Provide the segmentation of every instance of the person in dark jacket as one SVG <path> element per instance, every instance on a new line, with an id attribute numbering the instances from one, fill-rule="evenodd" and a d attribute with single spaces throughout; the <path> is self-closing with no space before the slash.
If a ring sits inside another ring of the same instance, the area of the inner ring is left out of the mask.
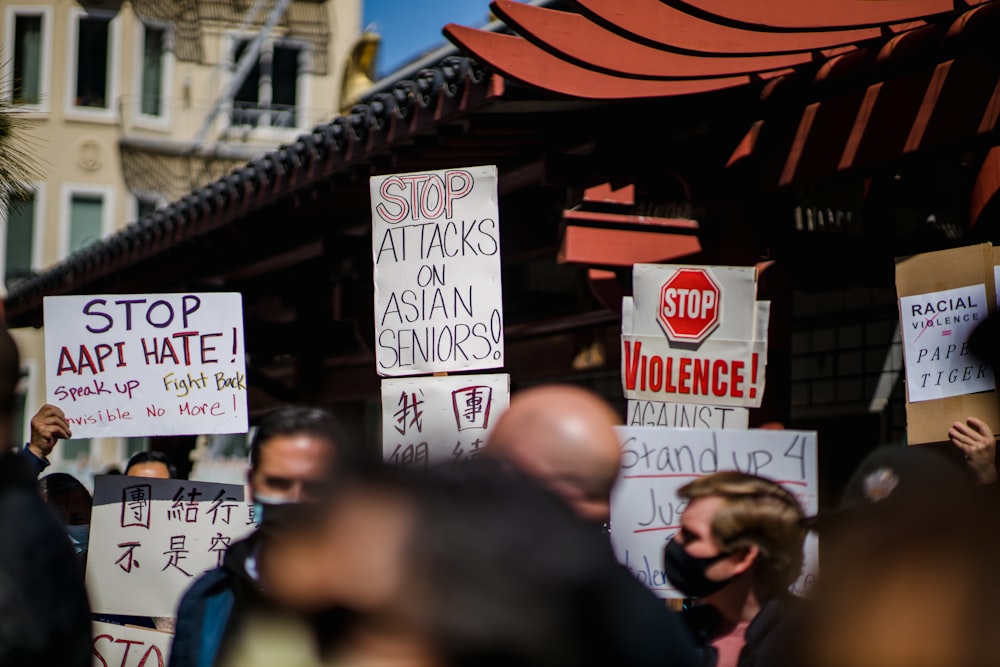
<path id="1" fill-rule="evenodd" d="M 545 485 L 565 502 L 596 531 L 605 532 L 610 515 L 610 496 L 620 468 L 621 446 L 614 428 L 621 419 L 602 398 L 577 386 L 551 385 L 529 389 L 515 394 L 507 411 L 502 415 L 490 437 L 485 450 L 488 456 L 506 462 Z M 608 570 L 604 625 L 614 638 L 615 664 L 624 667 L 691 666 L 700 664 L 700 658 L 680 618 L 615 559 L 606 538 Z"/>
<path id="2" fill-rule="evenodd" d="M 702 477 L 680 488 L 677 495 L 688 504 L 682 515 L 680 530 L 664 549 L 664 569 L 671 584 L 682 593 L 701 602 L 683 615 L 710 667 L 789 667 L 796 664 L 799 653 L 801 605 L 787 590 L 800 574 L 803 562 L 803 545 L 806 533 L 801 506 L 792 494 L 773 481 L 734 471 L 725 471 Z"/>
<path id="3" fill-rule="evenodd" d="M 222 566 L 204 574 L 186 592 L 178 608 L 176 630 L 170 657 L 170 667 L 212 667 L 221 664 L 230 645 L 246 618 L 255 610 L 268 610 L 276 607 L 267 592 L 267 583 L 260 575 L 259 563 L 268 556 L 269 545 L 280 538 L 284 526 L 301 505 L 317 501 L 337 476 L 352 469 L 357 460 L 356 450 L 343 434 L 335 419 L 324 410 L 301 407 L 285 407 L 268 414 L 260 423 L 251 445 L 248 479 L 259 529 L 249 537 L 230 546 Z"/>
<path id="4" fill-rule="evenodd" d="M 15 667 L 58 665 L 62 667 L 85 667 L 91 663 L 91 644 L 89 607 L 83 580 L 69 541 L 59 522 L 38 494 L 34 471 L 24 457 L 11 453 L 13 399 L 19 376 L 18 351 L 6 329 L 0 328 L 0 475 L 0 622 L 0 665 Z"/>

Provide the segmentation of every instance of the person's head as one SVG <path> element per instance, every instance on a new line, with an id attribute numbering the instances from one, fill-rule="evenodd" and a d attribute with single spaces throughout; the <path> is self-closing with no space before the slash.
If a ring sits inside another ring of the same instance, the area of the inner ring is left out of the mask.
<path id="1" fill-rule="evenodd" d="M 128 476 L 167 479 L 173 478 L 176 476 L 174 467 L 163 452 L 155 451 L 143 451 L 137 453 L 130 458 L 126 466 L 124 474 Z"/>
<path id="2" fill-rule="evenodd" d="M 304 525 L 272 552 L 287 559 L 270 565 L 279 577 L 268 580 L 268 588 L 279 602 L 292 607 L 332 605 L 352 611 L 363 626 L 378 629 L 384 640 L 407 638 L 437 658 L 436 664 L 467 665 L 573 666 L 586 664 L 600 642 L 601 595 L 610 563 L 606 541 L 582 522 L 562 500 L 521 474 L 508 474 L 484 462 L 474 462 L 455 470 L 434 469 L 427 473 L 393 472 L 368 474 L 345 485 L 312 527 Z"/>
<path id="3" fill-rule="evenodd" d="M 618 473 L 621 457 L 621 446 L 613 427 L 621 422 L 619 416 L 602 398 L 588 391 L 572 386 L 549 385 L 525 390 L 514 395 L 509 408 L 498 421 L 487 443 L 486 451 L 489 455 L 508 461 L 523 472 L 539 480 L 569 503 L 581 517 L 593 521 L 606 521 L 610 513 L 610 494 Z"/>
<path id="4" fill-rule="evenodd" d="M 63 523 L 78 555 L 88 550 L 89 543 L 89 530 L 93 503 L 91 495 L 79 480 L 69 474 L 61 473 L 52 473 L 39 479 L 39 488 L 43 499 L 55 513 Z"/>
<path id="5" fill-rule="evenodd" d="M 342 472 L 356 464 L 352 453 L 354 449 L 343 434 L 335 418 L 323 409 L 290 406 L 278 409 L 268 414 L 261 421 L 250 445 L 250 466 L 248 474 L 249 485 L 255 501 L 262 504 L 278 504 L 314 501 L 320 497 L 336 472 Z"/>
<path id="6" fill-rule="evenodd" d="M 677 495 L 688 503 L 681 517 L 681 529 L 665 549 L 665 567 L 672 584 L 684 593 L 694 597 L 707 597 L 741 576 L 752 577 L 753 588 L 765 598 L 779 595 L 793 583 L 800 573 L 803 562 L 803 547 L 806 531 L 802 525 L 803 511 L 793 494 L 772 481 L 735 471 L 724 471 L 700 478 L 680 488 Z"/>

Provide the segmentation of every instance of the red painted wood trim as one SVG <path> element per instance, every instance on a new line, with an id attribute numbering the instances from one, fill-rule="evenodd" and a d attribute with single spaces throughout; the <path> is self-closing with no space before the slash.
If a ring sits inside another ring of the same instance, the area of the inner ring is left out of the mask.
<path id="1" fill-rule="evenodd" d="M 674 259 L 702 252 L 697 236 L 625 230 L 583 227 L 567 225 L 559 255 L 559 262 L 580 263 L 595 266 L 630 266 L 635 263 L 656 262 Z"/>
<path id="2" fill-rule="evenodd" d="M 578 222 L 588 222 L 615 225 L 637 225 L 661 227 L 689 230 L 699 230 L 699 224 L 696 220 L 668 218 L 628 214 L 610 213 L 580 210 L 565 210 L 563 214 L 563 220 Z"/>
<path id="3" fill-rule="evenodd" d="M 570 96 L 591 99 L 617 99 L 662 97 L 700 93 L 748 84 L 750 80 L 748 76 L 681 80 L 662 80 L 619 77 L 587 69 L 564 61 L 522 38 L 474 29 L 448 23 L 443 32 L 451 41 L 508 77 L 525 84 Z"/>
<path id="4" fill-rule="evenodd" d="M 627 206 L 635 205 L 635 188 L 634 184 L 629 184 L 613 190 L 611 183 L 606 183 L 588 188 L 584 191 L 583 200 L 585 202 L 619 204 Z"/>
<path id="5" fill-rule="evenodd" d="M 727 76 L 787 68 L 809 62 L 812 56 L 809 52 L 766 56 L 708 57 L 686 54 L 647 46 L 610 31 L 579 14 L 548 9 L 509 0 L 496 0 L 491 5 L 496 15 L 520 34 L 543 48 L 556 52 L 582 64 L 610 72 L 642 77 L 676 79 Z"/>
<path id="6" fill-rule="evenodd" d="M 792 53 L 852 44 L 881 37 L 881 31 L 877 27 L 837 31 L 786 32 L 769 32 L 750 30 L 719 24 L 696 17 L 656 0 L 575 0 L 583 9 L 613 30 L 671 48 L 714 55 L 765 54 Z M 802 0 L 803 6 L 811 6 L 810 2 Z M 756 0 L 762 5 L 770 0 Z"/>
<path id="7" fill-rule="evenodd" d="M 953 0 L 810 0 L 806 2 L 801 0 L 684 0 L 684 3 L 695 9 L 709 13 L 722 19 L 754 26 L 763 26 L 786 29 L 830 29 L 872 26 L 921 19 L 954 11 L 955 5 Z"/>

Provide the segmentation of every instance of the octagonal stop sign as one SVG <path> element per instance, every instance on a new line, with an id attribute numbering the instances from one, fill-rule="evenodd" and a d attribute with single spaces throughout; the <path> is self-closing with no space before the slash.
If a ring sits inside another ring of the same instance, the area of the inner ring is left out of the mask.
<path id="1" fill-rule="evenodd" d="M 667 336 L 671 341 L 687 343 L 702 343 L 717 327 L 721 319 L 721 290 L 705 268 L 685 268 L 679 270 L 663 283 L 660 293 L 660 300 L 657 317 Z"/>

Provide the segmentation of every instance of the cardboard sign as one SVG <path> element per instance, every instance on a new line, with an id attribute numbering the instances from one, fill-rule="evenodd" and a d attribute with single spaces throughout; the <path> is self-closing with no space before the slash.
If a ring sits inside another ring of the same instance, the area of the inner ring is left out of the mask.
<path id="1" fill-rule="evenodd" d="M 75 438 L 230 433 L 245 433 L 248 427 L 246 371 L 241 295 L 237 293 L 106 295 L 45 297 L 44 305 L 47 401 L 63 409 Z"/>
<path id="2" fill-rule="evenodd" d="M 896 284 L 899 301 L 907 395 L 907 438 L 910 445 L 945 441 L 951 424 L 974 416 L 983 420 L 997 432 L 1000 427 L 1000 401 L 995 389 L 985 389 L 988 370 L 972 360 L 965 347 L 967 334 L 974 326 L 971 320 L 974 315 L 981 319 L 996 307 L 996 291 L 992 245 L 983 244 L 917 255 L 896 262 Z"/>
<path id="3" fill-rule="evenodd" d="M 510 379 L 508 374 L 490 374 L 382 380 L 383 456 L 385 461 L 396 465 L 421 466 L 446 462 L 460 463 L 476 457 L 500 415 L 510 404 Z"/>
<path id="4" fill-rule="evenodd" d="M 201 574 L 220 565 L 229 545 L 249 535 L 256 528 L 253 506 L 244 501 L 244 487 L 237 485 L 105 475 L 96 477 L 87 566 L 87 584 L 93 612 L 158 617 L 174 617 L 182 594 Z"/>
<path id="5" fill-rule="evenodd" d="M 92 623 L 94 667 L 163 667 L 169 663 L 169 656 L 174 634 L 151 629 L 96 621 Z"/>
<path id="6" fill-rule="evenodd" d="M 690 428 L 716 430 L 732 429 L 737 430 L 744 430 L 748 428 L 749 410 L 745 408 L 649 401 L 629 400 L 627 404 L 627 425 L 666 428 Z"/>
<path id="7" fill-rule="evenodd" d="M 496 166 L 477 167 L 371 177 L 370 183 L 373 229 L 375 330 L 377 372 L 382 376 L 403 376 L 441 372 L 498 368 L 504 365 L 504 351 L 497 182 Z"/>
<path id="8" fill-rule="evenodd" d="M 815 432 L 769 430 L 719 431 L 630 427 L 618 427 L 618 433 L 623 445 L 622 470 L 611 501 L 611 539 L 618 560 L 660 597 L 673 598 L 684 597 L 669 585 L 663 567 L 663 549 L 679 528 L 680 517 L 686 504 L 675 495 L 678 488 L 695 479 L 722 470 L 736 470 L 772 479 L 785 487 L 797 497 L 807 516 L 818 512 L 817 443 Z M 815 539 L 806 542 L 806 567 L 794 591 L 802 593 L 815 577 L 817 547 Z"/>

